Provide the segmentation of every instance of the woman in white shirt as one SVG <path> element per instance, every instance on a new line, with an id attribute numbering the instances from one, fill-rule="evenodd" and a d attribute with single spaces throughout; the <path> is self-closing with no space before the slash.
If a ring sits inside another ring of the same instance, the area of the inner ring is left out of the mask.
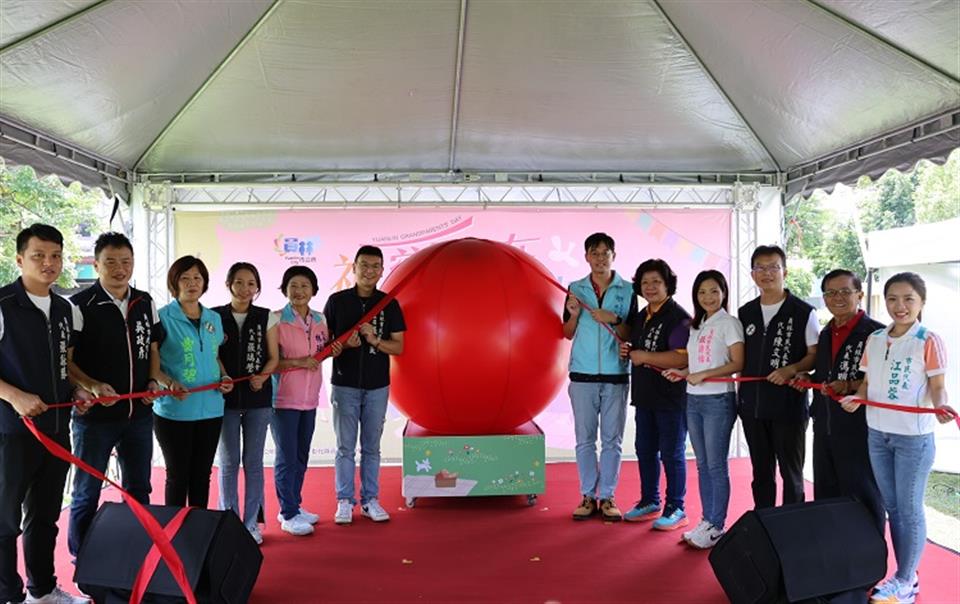
<path id="1" fill-rule="evenodd" d="M 685 369 L 667 369 L 663 375 L 672 381 L 687 380 L 687 403 L 686 416 L 688 429 L 695 453 L 703 518 L 696 528 L 683 534 L 684 540 L 693 547 L 704 550 L 712 547 L 723 534 L 730 494 L 728 455 L 731 432 L 736 419 L 736 399 L 734 383 L 704 383 L 705 378 L 726 377 L 742 370 L 744 338 L 741 321 L 727 313 L 728 299 L 728 286 L 723 274 L 713 269 L 698 273 L 693 286 L 693 305 L 695 310 L 687 347 L 689 366 Z"/>
<path id="2" fill-rule="evenodd" d="M 885 303 L 893 323 L 869 336 L 859 365 L 865 377 L 857 393 L 841 400 L 845 411 L 854 412 L 860 406 L 856 398 L 922 408 L 938 408 L 944 411 L 940 414 L 916 414 L 873 407 L 867 407 L 868 443 L 871 464 L 889 520 L 897 569 L 892 577 L 878 586 L 871 596 L 871 602 L 896 603 L 913 603 L 919 591 L 917 571 L 926 538 L 923 502 L 927 479 L 935 457 L 934 431 L 936 419 L 945 424 L 957 415 L 948 405 L 945 387 L 946 355 L 941 338 L 921 325 L 920 316 L 926 297 L 926 287 L 921 277 L 914 273 L 899 273 L 890 278 L 884 286 Z"/>

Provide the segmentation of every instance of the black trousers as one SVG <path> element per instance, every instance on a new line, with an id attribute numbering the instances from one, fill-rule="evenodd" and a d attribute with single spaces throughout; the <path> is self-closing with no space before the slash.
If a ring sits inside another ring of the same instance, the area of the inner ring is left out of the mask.
<path id="1" fill-rule="evenodd" d="M 165 460 L 166 469 L 165 492 L 165 505 L 184 507 L 188 504 L 195 507 L 207 508 L 209 498 L 211 470 L 218 444 L 222 425 L 222 417 L 195 421 L 179 421 L 167 419 L 157 415 L 154 418 L 154 430 Z"/>
<path id="2" fill-rule="evenodd" d="M 54 567 L 54 553 L 65 483 L 69 464 L 51 455 L 32 434 L 0 434 L 0 602 L 24 600 L 24 584 L 17 570 L 18 555 L 17 542 L 23 525 L 22 539 L 28 588 L 31 595 L 40 597 L 51 592 L 57 585 Z M 66 449 L 70 450 L 69 432 L 49 436 Z"/>
<path id="3" fill-rule="evenodd" d="M 803 467 L 805 454 L 805 436 L 807 421 L 782 421 L 757 419 L 744 413 L 741 417 L 752 463 L 752 488 L 754 503 L 756 509 L 776 506 L 776 472 L 778 465 L 783 485 L 782 504 L 800 503 L 804 501 Z"/>
<path id="4" fill-rule="evenodd" d="M 863 434 L 837 433 L 828 434 L 825 428 L 825 420 L 814 420 L 813 457 L 814 483 L 814 499 L 821 499 L 846 496 L 852 497 L 863 504 L 875 519 L 878 530 L 883 534 L 885 529 L 885 514 L 880 493 L 874 477 L 870 461 L 865 430 Z"/>

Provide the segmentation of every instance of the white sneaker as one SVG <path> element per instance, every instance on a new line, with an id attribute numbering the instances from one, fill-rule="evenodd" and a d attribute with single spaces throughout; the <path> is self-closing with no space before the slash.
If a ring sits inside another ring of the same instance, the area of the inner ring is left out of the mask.
<path id="1" fill-rule="evenodd" d="M 682 533 L 682 539 L 685 541 L 689 541 L 692 536 L 705 530 L 711 526 L 710 522 L 709 522 L 704 519 L 693 529 Z"/>
<path id="2" fill-rule="evenodd" d="M 299 515 L 305 520 L 312 525 L 317 524 L 319 520 L 319 515 L 312 513 L 301 507 L 298 511 Z"/>
<path id="3" fill-rule="evenodd" d="M 38 598 L 34 597 L 28 593 L 26 598 L 23 604 L 91 604 L 92 600 L 86 597 L 74 596 L 62 590 L 60 586 L 56 586 L 50 593 Z"/>
<path id="4" fill-rule="evenodd" d="M 251 536 L 258 545 L 260 545 L 263 543 L 263 539 L 261 531 L 257 527 L 248 530 Z"/>
<path id="5" fill-rule="evenodd" d="M 389 515 L 379 503 L 376 498 L 368 500 L 367 504 L 361 506 L 361 515 L 369 518 L 375 522 L 382 522 L 387 521 L 391 518 Z"/>
<path id="6" fill-rule="evenodd" d="M 350 524 L 352 521 L 353 503 L 347 499 L 338 500 L 337 508 L 334 519 L 336 524 Z"/>
<path id="7" fill-rule="evenodd" d="M 697 549 L 711 549 L 723 535 L 724 531 L 711 525 L 706 529 L 699 533 L 692 535 L 688 542 L 688 544 Z"/>
<path id="8" fill-rule="evenodd" d="M 296 536 L 304 536 L 314 532 L 314 528 L 310 523 L 304 520 L 299 514 L 288 520 L 282 520 L 281 525 L 281 530 L 282 530 Z"/>

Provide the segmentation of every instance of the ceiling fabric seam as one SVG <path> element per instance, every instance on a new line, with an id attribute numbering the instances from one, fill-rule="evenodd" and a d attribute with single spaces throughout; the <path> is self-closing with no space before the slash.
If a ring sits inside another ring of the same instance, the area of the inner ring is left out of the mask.
<path id="1" fill-rule="evenodd" d="M 100 1 L 72 13 L 44 26 L 37 30 L 12 41 L 0 48 L 0 56 L 5 55 L 20 47 L 46 35 L 51 32 L 76 20 L 98 9 L 104 5 L 114 1 L 112 0 L 100 0 Z"/>
<path id="2" fill-rule="evenodd" d="M 700 68 L 723 98 L 738 117 L 768 158 L 772 163 L 777 173 L 782 173 L 783 169 L 776 158 L 736 104 L 732 100 L 723 87 L 705 64 L 689 42 L 669 16 L 658 0 L 650 0 L 651 4 L 655 7 L 658 13 L 681 43 L 697 63 Z"/>
<path id="3" fill-rule="evenodd" d="M 871 31 L 839 13 L 815 0 L 803 0 L 808 4 L 818 9 L 846 27 L 863 35 L 872 41 L 880 43 L 884 47 L 890 49 L 913 62 L 925 70 L 930 71 L 947 80 L 954 86 L 960 86 L 960 80 L 936 66 L 887 38 Z"/>
<path id="4" fill-rule="evenodd" d="M 202 83 L 181 108 L 176 112 L 159 133 L 151 142 L 132 166 L 135 173 L 146 158 L 177 123 L 186 112 L 198 99 L 212 82 L 226 67 L 230 62 L 255 34 L 284 0 L 273 0 L 273 2 L 253 25 Z"/>

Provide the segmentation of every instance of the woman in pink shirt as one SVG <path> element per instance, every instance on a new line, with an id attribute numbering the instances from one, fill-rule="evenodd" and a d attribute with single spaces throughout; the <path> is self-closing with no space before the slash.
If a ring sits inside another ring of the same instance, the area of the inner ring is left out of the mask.
<path id="1" fill-rule="evenodd" d="M 328 340 L 328 327 L 321 312 L 310 309 L 309 303 L 319 290 L 315 273 L 306 266 L 293 266 L 285 271 L 280 288 L 288 298 L 288 304 L 281 310 L 272 312 L 268 324 L 268 331 L 275 334 L 280 354 L 279 369 L 293 370 L 280 374 L 277 381 L 271 430 L 276 447 L 275 470 L 275 486 L 281 510 L 278 516 L 282 530 L 297 536 L 311 534 L 318 517 L 301 507 L 301 493 L 313 435 L 322 380 L 321 366 L 315 355 L 324 348 Z"/>

